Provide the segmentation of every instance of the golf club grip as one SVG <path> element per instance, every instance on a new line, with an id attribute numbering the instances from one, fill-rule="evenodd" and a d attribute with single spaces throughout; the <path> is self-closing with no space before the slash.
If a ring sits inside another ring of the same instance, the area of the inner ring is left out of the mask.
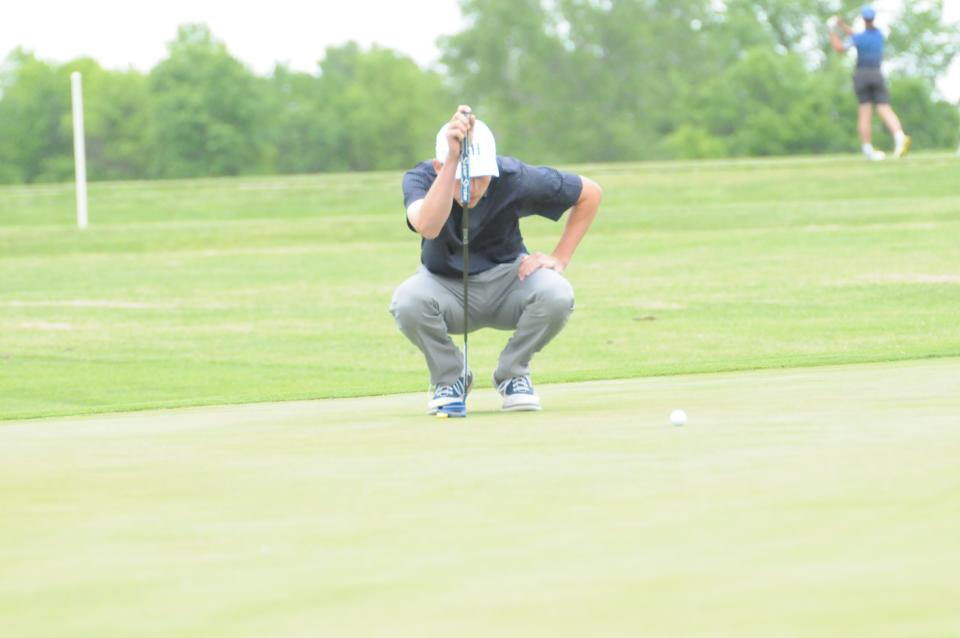
<path id="1" fill-rule="evenodd" d="M 460 157 L 460 166 L 461 170 L 460 185 L 460 193 L 461 205 L 465 208 L 469 206 L 469 202 L 471 198 L 470 169 L 469 159 L 470 151 L 470 140 L 469 117 L 471 113 L 467 110 L 458 112 L 466 117 L 468 125 L 468 129 L 461 142 Z"/>
<path id="2" fill-rule="evenodd" d="M 461 161 L 468 161 L 469 150 L 469 137 L 472 129 L 469 118 L 472 114 L 472 111 L 462 110 L 458 112 L 465 117 L 468 125 L 468 129 L 463 141 L 461 143 Z"/>

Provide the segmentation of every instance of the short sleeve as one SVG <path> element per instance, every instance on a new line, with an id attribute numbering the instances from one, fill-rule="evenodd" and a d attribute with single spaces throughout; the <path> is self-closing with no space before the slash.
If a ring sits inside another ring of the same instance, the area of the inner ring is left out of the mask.
<path id="1" fill-rule="evenodd" d="M 412 203 L 425 198 L 429 190 L 436 178 L 436 174 L 430 162 L 422 162 L 412 169 L 406 172 L 402 181 L 402 186 L 404 201 L 404 219 L 409 230 L 416 232 L 407 217 L 406 211 Z"/>
<path id="2" fill-rule="evenodd" d="M 554 220 L 559 220 L 565 211 L 574 205 L 579 198 L 582 190 L 582 180 L 578 175 L 560 171 L 550 167 L 537 167 L 524 165 L 522 178 L 523 190 L 522 206 L 517 216 L 539 215 Z"/>
<path id="3" fill-rule="evenodd" d="M 402 183 L 405 210 L 414 202 L 425 198 L 436 178 L 436 174 L 429 162 L 423 162 L 405 173 Z"/>

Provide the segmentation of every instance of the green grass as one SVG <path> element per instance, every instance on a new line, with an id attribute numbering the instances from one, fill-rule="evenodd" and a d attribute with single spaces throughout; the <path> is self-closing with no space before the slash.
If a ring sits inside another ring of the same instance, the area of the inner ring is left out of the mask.
<path id="1" fill-rule="evenodd" d="M 72 226 L 73 195 L 70 185 L 0 187 L 0 418 L 6 419 L 191 405 L 384 394 L 425 389 L 427 381 L 421 356 L 397 331 L 387 310 L 392 291 L 418 264 L 418 240 L 404 226 L 398 173 L 92 184 L 90 188 L 91 229 L 81 233 Z M 534 360 L 535 379 L 538 383 L 960 355 L 960 191 L 957 160 L 947 155 L 920 155 L 903 162 L 872 164 L 850 157 L 603 165 L 572 167 L 600 182 L 606 191 L 602 211 L 567 272 L 577 292 L 577 310 L 564 333 Z M 485 381 L 508 334 L 488 331 L 471 338 L 471 360 Z M 530 249 L 550 251 L 561 225 L 530 218 L 523 226 Z"/>
<path id="2" fill-rule="evenodd" d="M 346 636 L 441 638 L 632 636 L 687 638 L 943 638 L 960 635 L 960 504 L 960 358 L 931 361 L 745 372 L 539 386 L 547 409 L 542 413 L 500 414 L 493 389 L 477 391 L 467 421 L 442 421 L 422 416 L 423 394 L 9 422 L 0 429 L 0 631 L 15 638 L 110 637 L 207 638 Z M 680 429 L 667 424 L 674 407 L 686 408 L 691 422 Z"/>
<path id="3" fill-rule="evenodd" d="M 573 167 L 605 186 L 605 205 L 569 271 L 579 305 L 566 331 L 534 361 L 544 413 L 501 414 L 494 390 L 483 386 L 507 333 L 481 332 L 471 337 L 471 359 L 481 381 L 464 422 L 423 417 L 426 380 L 421 356 L 398 334 L 386 309 L 393 290 L 418 265 L 417 239 L 404 228 L 397 173 L 90 185 L 92 227 L 82 234 L 72 227 L 72 190 L 66 186 L 0 187 L 0 420 L 0 635 L 7 637 L 433 637 L 940 638 L 960 635 L 960 506 L 960 252 L 960 163 L 944 154 L 877 165 L 847 157 Z M 398 393 L 409 394 L 45 419 L 36 417 L 181 406 Z M 550 250 L 561 227 L 533 218 L 523 226 L 531 249 Z M 666 416 L 680 406 L 691 416 L 687 427 L 671 427 Z"/>

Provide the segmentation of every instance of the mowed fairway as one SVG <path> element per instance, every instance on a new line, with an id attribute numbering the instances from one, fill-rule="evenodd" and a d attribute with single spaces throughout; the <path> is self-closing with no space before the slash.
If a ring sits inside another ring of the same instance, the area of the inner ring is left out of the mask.
<path id="1" fill-rule="evenodd" d="M 418 240 L 404 225 L 399 172 L 389 173 L 90 184 L 91 228 L 82 233 L 73 227 L 73 194 L 70 185 L 0 187 L 0 419 L 192 405 L 387 394 L 427 388 L 422 356 L 398 333 L 387 310 L 393 289 L 419 264 Z M 571 168 L 595 178 L 606 189 L 602 211 L 567 272 L 577 294 L 577 308 L 565 332 L 533 362 L 536 383 L 960 355 L 960 161 L 945 153 L 877 164 L 850 157 L 586 166 Z M 506 333 L 481 332 L 471 339 L 471 359 L 481 383 L 487 384 Z M 553 249 L 562 225 L 532 217 L 522 223 L 530 250 Z"/>
<path id="2" fill-rule="evenodd" d="M 510 637 L 650 636 L 732 638 L 809 637 L 943 637 L 960 635 L 960 470 L 960 359 L 685 376 L 541 386 L 546 412 L 500 415 L 492 389 L 477 392 L 468 420 L 446 421 L 419 416 L 423 394 L 15 422 L 0 427 L 0 626 L 5 637 L 259 637 L 263 636 Z M 667 413 L 675 406 L 685 406 L 692 420 L 682 429 L 667 424 Z"/>

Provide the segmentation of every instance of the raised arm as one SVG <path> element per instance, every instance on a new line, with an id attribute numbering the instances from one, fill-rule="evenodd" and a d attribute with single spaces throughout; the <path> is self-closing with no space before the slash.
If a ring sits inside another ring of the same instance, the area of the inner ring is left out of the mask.
<path id="1" fill-rule="evenodd" d="M 853 36 L 854 32 L 853 28 L 845 22 L 841 16 L 838 16 L 837 24 L 846 34 L 848 36 Z"/>
<path id="2" fill-rule="evenodd" d="M 854 33 L 853 28 L 846 24 L 842 17 L 838 15 L 832 18 L 833 22 L 833 26 L 829 30 L 829 35 L 831 43 L 831 47 L 838 53 L 842 53 L 846 52 L 848 48 L 837 32 L 837 28 L 841 29 L 848 37 L 853 36 Z"/>
<path id="3" fill-rule="evenodd" d="M 832 48 L 838 53 L 844 53 L 847 49 L 835 31 L 831 30 L 829 33 Z"/>
<path id="4" fill-rule="evenodd" d="M 476 119 L 469 106 L 461 105 L 451 119 L 446 133 L 448 146 L 447 158 L 439 169 L 437 177 L 424 199 L 412 202 L 407 209 L 407 217 L 412 227 L 422 236 L 427 239 L 433 239 L 438 236 L 449 216 L 455 193 L 456 173 L 457 164 L 459 160 L 461 144 Z"/>

